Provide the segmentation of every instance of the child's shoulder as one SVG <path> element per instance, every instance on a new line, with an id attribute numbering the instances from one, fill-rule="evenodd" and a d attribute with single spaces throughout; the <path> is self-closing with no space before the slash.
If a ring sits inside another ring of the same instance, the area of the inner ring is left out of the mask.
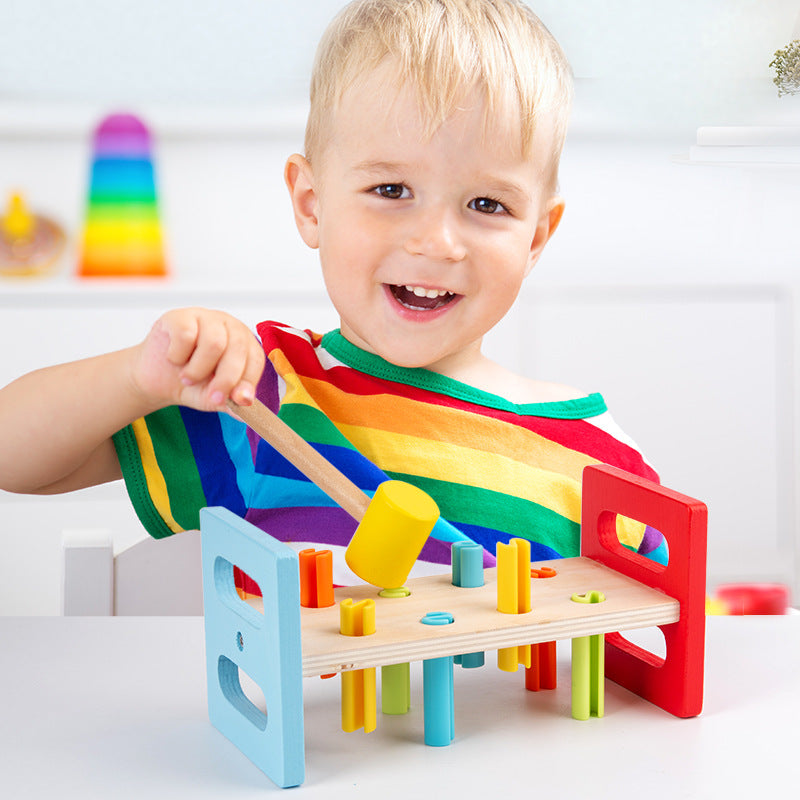
<path id="1" fill-rule="evenodd" d="M 501 396 L 513 403 L 518 405 L 568 401 L 586 397 L 587 393 L 579 389 L 563 384 L 532 379 L 507 371 L 505 376 L 499 376 L 500 380 L 496 383 L 493 393 Z"/>
<path id="2" fill-rule="evenodd" d="M 484 358 L 479 362 L 473 363 L 472 367 L 460 375 L 454 374 L 450 376 L 470 385 L 477 389 L 499 396 L 512 403 L 519 405 L 566 401 L 588 397 L 587 393 L 579 389 L 563 384 L 533 379 L 516 373 L 489 359 Z"/>

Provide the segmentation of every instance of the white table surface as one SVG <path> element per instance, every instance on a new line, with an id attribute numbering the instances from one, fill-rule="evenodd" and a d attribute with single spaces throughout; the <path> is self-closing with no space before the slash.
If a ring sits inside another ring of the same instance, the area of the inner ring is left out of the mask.
<path id="1" fill-rule="evenodd" d="M 421 668 L 412 666 L 412 711 L 404 717 L 379 717 L 377 732 L 344 734 L 339 727 L 339 680 L 305 679 L 306 782 L 297 789 L 279 790 L 207 721 L 202 618 L 0 618 L 0 796 L 13 800 L 36 798 L 242 798 L 290 791 L 285 797 L 352 798 L 536 798 L 719 798 L 794 796 L 800 776 L 800 616 L 708 619 L 705 709 L 700 718 L 678 720 L 606 681 L 606 717 L 578 723 L 570 717 L 569 644 L 559 642 L 559 688 L 554 692 L 526 693 L 522 671 L 515 675 L 499 672 L 490 653 L 485 668 L 455 672 L 456 740 L 447 748 L 433 748 L 422 745 Z"/>

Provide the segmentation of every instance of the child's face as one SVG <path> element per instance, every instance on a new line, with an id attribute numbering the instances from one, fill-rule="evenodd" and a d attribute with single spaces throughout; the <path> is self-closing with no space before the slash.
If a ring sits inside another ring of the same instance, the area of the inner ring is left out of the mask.
<path id="1" fill-rule="evenodd" d="M 486 126 L 481 96 L 471 96 L 469 107 L 454 114 L 430 137 L 426 137 L 413 92 L 388 90 L 386 78 L 377 73 L 345 95 L 329 129 L 330 142 L 312 168 L 300 155 L 291 157 L 286 173 L 299 228 L 307 244 L 318 248 L 327 289 L 340 316 L 343 335 L 354 344 L 402 367 L 423 367 L 452 374 L 479 357 L 482 338 L 506 313 L 560 218 L 564 203 L 547 191 L 552 135 L 544 121 L 537 131 L 534 150 L 542 160 L 524 160 L 513 126 Z"/>

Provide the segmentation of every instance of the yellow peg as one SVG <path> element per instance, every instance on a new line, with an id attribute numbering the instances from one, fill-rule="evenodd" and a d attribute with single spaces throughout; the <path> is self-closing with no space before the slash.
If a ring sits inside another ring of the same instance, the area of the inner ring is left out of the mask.
<path id="1" fill-rule="evenodd" d="M 340 601 L 340 633 L 349 636 L 360 636 L 374 634 L 376 629 L 375 620 L 375 601 L 371 599 L 364 599 L 355 604 L 351 598 Z"/>
<path id="2" fill-rule="evenodd" d="M 530 541 L 515 537 L 507 544 L 498 542 L 496 551 L 497 563 L 497 610 L 502 613 L 513 614 L 528 613 L 531 609 Z M 530 669 L 531 663 L 531 645 L 522 645 L 498 649 L 498 666 L 502 671 L 515 672 L 520 664 Z"/>
<path id="3" fill-rule="evenodd" d="M 525 613 L 531 611 L 530 541 L 519 538 L 514 538 L 507 544 L 498 542 L 496 554 L 497 562 L 497 611 L 510 614 Z"/>
<path id="4" fill-rule="evenodd" d="M 342 728 L 344 732 L 351 732 L 363 727 L 366 733 L 375 730 L 377 723 L 376 668 L 369 668 L 342 672 L 341 695 L 341 706 Z M 363 636 L 375 633 L 375 600 L 366 599 L 354 604 L 353 599 L 345 599 L 340 604 L 340 633 L 349 636 Z"/>

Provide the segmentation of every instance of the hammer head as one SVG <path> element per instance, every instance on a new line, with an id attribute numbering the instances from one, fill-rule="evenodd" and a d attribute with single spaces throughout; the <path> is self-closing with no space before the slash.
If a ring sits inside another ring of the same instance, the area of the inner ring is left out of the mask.
<path id="1" fill-rule="evenodd" d="M 367 582 L 381 588 L 399 588 L 404 584 L 426 540 L 439 516 L 439 510 L 434 500 L 417 487 L 403 481 L 391 480 L 379 485 L 365 513 L 349 544 L 345 554 L 346 563 L 354 573 Z"/>

